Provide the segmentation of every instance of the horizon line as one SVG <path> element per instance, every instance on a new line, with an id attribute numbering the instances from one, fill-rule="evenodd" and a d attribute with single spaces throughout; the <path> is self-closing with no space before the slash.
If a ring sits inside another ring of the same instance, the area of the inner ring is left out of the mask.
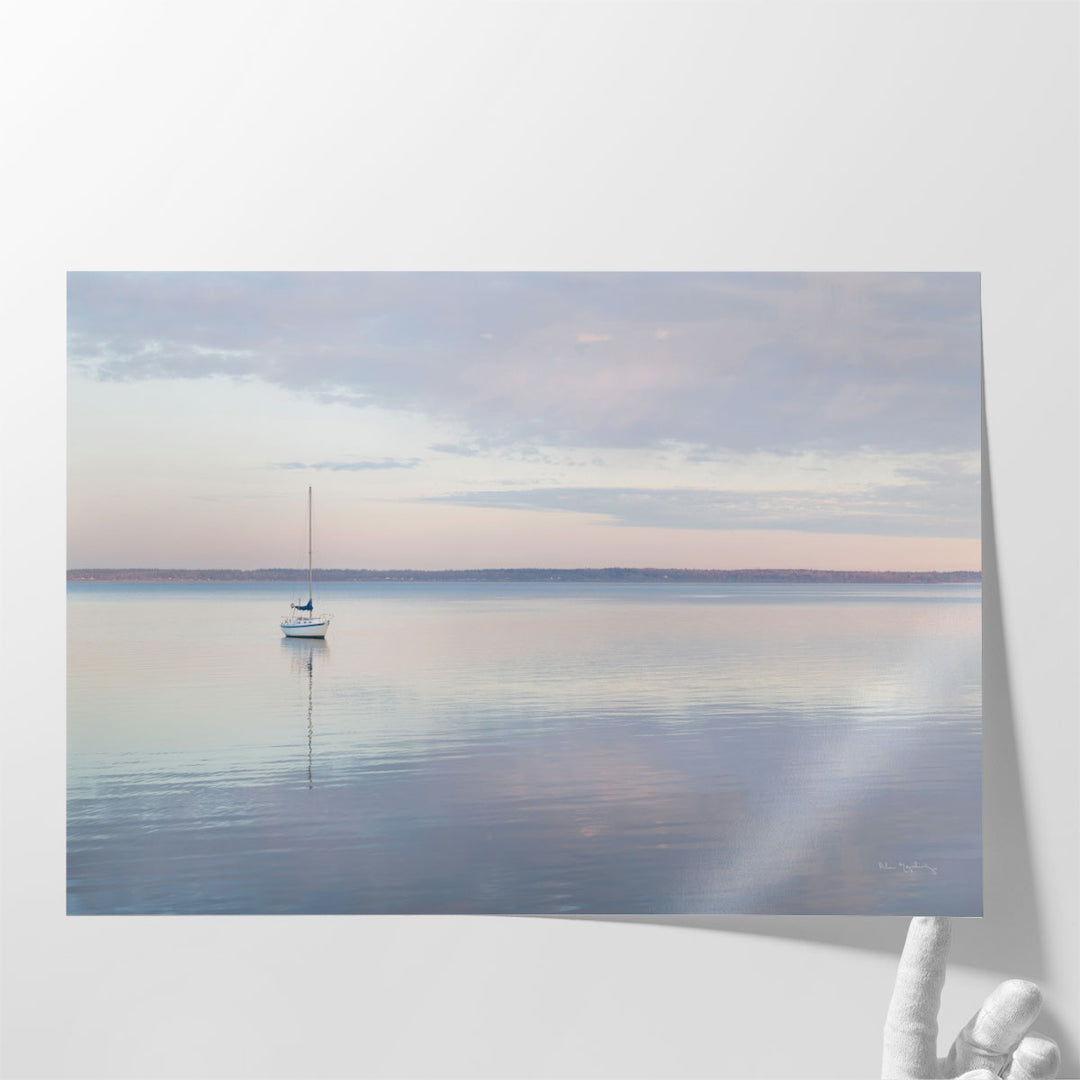
<path id="1" fill-rule="evenodd" d="M 866 569 L 787 567 L 673 567 L 608 565 L 567 567 L 517 566 L 421 569 L 404 567 L 382 569 L 365 567 L 330 567 L 312 568 L 315 573 L 369 573 L 387 574 L 414 573 L 418 574 L 513 573 L 649 572 L 654 573 L 793 573 L 816 574 L 836 573 L 853 574 L 960 574 L 981 576 L 982 570 L 953 569 L 945 570 L 905 569 Z M 249 569 L 230 567 L 207 567 L 130 566 L 126 567 L 68 567 L 66 573 L 172 572 L 191 573 L 231 573 L 247 575 L 261 573 L 306 573 L 302 567 L 264 567 Z"/>

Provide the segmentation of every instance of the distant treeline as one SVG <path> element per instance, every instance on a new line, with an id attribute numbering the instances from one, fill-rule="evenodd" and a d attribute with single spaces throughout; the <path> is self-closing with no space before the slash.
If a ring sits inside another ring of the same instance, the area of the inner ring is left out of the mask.
<path id="1" fill-rule="evenodd" d="M 732 570 L 639 568 L 606 568 L 550 569 L 407 570 L 322 569 L 314 571 L 314 580 L 321 582 L 454 582 L 488 581 L 499 582 L 653 582 L 663 581 L 708 583 L 750 582 L 935 584 L 940 583 L 977 583 L 981 581 L 981 571 L 924 572 L 811 570 L 797 569 L 754 569 Z M 308 573 L 300 569 L 270 568 L 247 571 L 227 569 L 198 570 L 182 569 L 74 569 L 67 572 L 67 581 L 198 582 L 270 581 L 305 581 Z"/>

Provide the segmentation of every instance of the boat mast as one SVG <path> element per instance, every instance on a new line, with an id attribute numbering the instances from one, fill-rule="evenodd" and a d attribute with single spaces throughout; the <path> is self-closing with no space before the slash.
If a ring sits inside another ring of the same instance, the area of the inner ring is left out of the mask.
<path id="1" fill-rule="evenodd" d="M 312 598 L 312 489 L 309 485 L 309 505 L 308 509 L 309 525 L 309 605 L 311 604 Z"/>

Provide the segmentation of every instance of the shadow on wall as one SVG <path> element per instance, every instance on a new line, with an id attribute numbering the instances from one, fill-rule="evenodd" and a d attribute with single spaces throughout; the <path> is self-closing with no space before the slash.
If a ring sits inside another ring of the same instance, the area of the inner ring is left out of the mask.
<path id="1" fill-rule="evenodd" d="M 1021 977 L 1038 982 L 1046 972 L 1044 945 L 1037 908 L 1026 813 L 1018 769 L 1014 714 L 1006 651 L 997 557 L 984 392 L 982 431 L 982 544 L 983 566 L 982 619 L 983 647 L 983 788 L 990 795 L 983 800 L 984 886 L 984 918 L 955 920 L 951 959 L 956 963 L 1002 974 L 1002 978 Z M 697 915 L 693 916 L 555 916 L 559 918 L 598 918 L 609 922 L 643 923 L 785 938 L 880 951 L 899 956 L 909 920 L 905 917 Z M 1051 1013 L 1044 1013 L 1036 1027 L 1057 1040 L 1062 1052 L 1062 1075 L 1079 1075 L 1077 1049 L 1064 1025 Z"/>

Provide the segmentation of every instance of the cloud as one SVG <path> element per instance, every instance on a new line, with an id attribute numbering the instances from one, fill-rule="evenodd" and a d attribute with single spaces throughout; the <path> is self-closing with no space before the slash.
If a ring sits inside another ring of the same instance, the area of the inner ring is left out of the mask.
<path id="1" fill-rule="evenodd" d="M 903 274 L 193 273 L 69 274 L 69 356 L 73 371 L 98 380 L 201 379 L 214 376 L 258 380 L 329 403 L 413 411 L 464 430 L 477 444 L 621 448 L 655 447 L 673 439 L 709 450 L 972 450 L 980 438 L 979 276 L 972 274 Z M 605 333 L 579 331 L 581 324 L 605 327 Z M 483 335 L 498 336 L 499 349 L 490 348 Z"/>
<path id="2" fill-rule="evenodd" d="M 469 457 L 474 457 L 478 456 L 482 453 L 481 449 L 475 446 L 462 443 L 437 443 L 430 446 L 430 450 L 440 453 Z"/>
<path id="3" fill-rule="evenodd" d="M 720 530 L 789 530 L 817 533 L 978 538 L 980 531 L 978 478 L 941 484 L 921 482 L 873 486 L 859 492 L 787 490 L 753 492 L 710 489 L 584 488 L 563 487 L 460 493 L 421 500 L 475 507 L 603 515 L 619 526 Z"/>
<path id="4" fill-rule="evenodd" d="M 277 469 L 296 470 L 302 469 L 340 471 L 359 471 L 393 469 L 407 469 L 414 468 L 421 463 L 421 458 L 399 459 L 384 458 L 377 460 L 345 461 L 328 461 L 307 463 L 299 462 L 278 463 L 272 467 Z"/>

